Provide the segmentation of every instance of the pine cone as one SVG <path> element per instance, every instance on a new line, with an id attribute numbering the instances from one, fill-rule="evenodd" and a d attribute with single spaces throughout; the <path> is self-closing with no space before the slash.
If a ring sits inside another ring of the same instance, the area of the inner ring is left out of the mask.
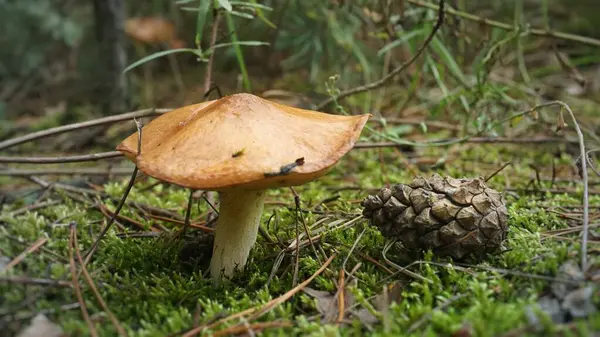
<path id="1" fill-rule="evenodd" d="M 508 214 L 504 199 L 500 193 L 488 187 L 482 179 L 456 179 L 449 177 L 444 178 L 436 174 L 429 178 L 417 177 L 409 185 L 397 184 L 389 188 L 383 188 L 375 195 L 370 195 L 360 204 L 364 207 L 363 215 L 387 237 L 398 238 L 407 249 L 412 251 L 432 249 L 436 254 L 461 259 L 471 254 L 478 255 L 497 252 L 506 238 Z"/>

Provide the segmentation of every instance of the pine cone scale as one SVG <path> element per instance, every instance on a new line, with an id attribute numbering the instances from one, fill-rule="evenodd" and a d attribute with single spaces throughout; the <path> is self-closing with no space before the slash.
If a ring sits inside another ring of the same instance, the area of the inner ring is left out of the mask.
<path id="1" fill-rule="evenodd" d="M 431 178 L 417 177 L 409 184 L 397 184 L 389 188 L 383 188 L 375 195 L 368 196 L 362 203 L 364 216 L 369 219 L 371 224 L 379 228 L 384 236 L 398 238 L 405 248 L 412 250 L 432 249 L 434 252 L 459 259 L 471 254 L 479 254 L 498 251 L 506 237 L 508 217 L 505 201 L 500 193 L 488 187 L 482 179 L 456 179 L 449 177 L 444 178 L 434 174 Z"/>

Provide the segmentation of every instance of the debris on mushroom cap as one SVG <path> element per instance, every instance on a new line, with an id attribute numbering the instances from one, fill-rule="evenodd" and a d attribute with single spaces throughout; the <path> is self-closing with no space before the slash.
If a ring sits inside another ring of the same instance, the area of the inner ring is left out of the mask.
<path id="1" fill-rule="evenodd" d="M 188 106 L 168 112 L 154 120 L 143 128 L 141 154 L 137 156 L 137 133 L 132 134 L 116 148 L 134 161 L 142 172 L 161 180 L 196 189 L 225 190 L 238 187 L 252 189 L 299 185 L 322 176 L 347 152 L 352 148 L 370 115 L 348 116 L 333 115 L 281 105 L 250 94 L 234 94 L 217 100 Z"/>
<path id="2" fill-rule="evenodd" d="M 136 17 L 134 18 L 130 18 L 125 21 L 125 31 L 127 35 L 136 40 L 141 42 L 150 44 L 159 43 L 169 43 L 175 45 L 180 45 L 181 41 L 177 40 L 175 25 L 167 19 L 159 17 Z"/>

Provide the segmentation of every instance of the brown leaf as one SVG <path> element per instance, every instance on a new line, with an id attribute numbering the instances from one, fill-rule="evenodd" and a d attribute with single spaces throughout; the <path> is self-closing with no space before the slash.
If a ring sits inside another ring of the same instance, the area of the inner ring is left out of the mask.
<path id="1" fill-rule="evenodd" d="M 339 314 L 338 307 L 338 298 L 334 292 L 333 294 L 327 291 L 322 291 L 313 289 L 309 287 L 307 287 L 302 290 L 310 296 L 317 299 L 317 309 L 323 316 L 323 323 L 332 323 L 336 322 Z M 351 292 L 344 288 L 344 308 L 348 308 L 352 306 L 355 301 L 353 296 Z"/>

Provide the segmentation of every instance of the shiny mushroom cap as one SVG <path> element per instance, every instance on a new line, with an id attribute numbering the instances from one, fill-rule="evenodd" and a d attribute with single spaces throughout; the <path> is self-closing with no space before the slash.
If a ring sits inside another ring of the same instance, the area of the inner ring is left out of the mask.
<path id="1" fill-rule="evenodd" d="M 239 188 L 252 189 L 300 185 L 322 176 L 347 152 L 353 147 L 370 115 L 347 116 L 333 115 L 290 107 L 269 101 L 250 94 L 234 94 L 220 99 L 184 107 L 166 113 L 143 127 L 141 153 L 136 157 L 138 136 L 135 132 L 116 148 L 135 162 L 141 171 L 150 176 L 182 186 L 195 189 L 223 191 Z"/>

